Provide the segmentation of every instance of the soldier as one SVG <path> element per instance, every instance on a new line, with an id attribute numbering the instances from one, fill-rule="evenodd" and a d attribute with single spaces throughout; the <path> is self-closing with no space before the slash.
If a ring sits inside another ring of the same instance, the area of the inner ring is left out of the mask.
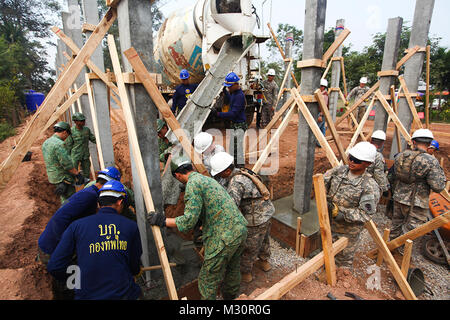
<path id="1" fill-rule="evenodd" d="M 194 141 L 194 148 L 197 153 L 201 154 L 203 159 L 203 163 L 207 169 L 210 174 L 211 172 L 211 164 L 210 162 L 212 157 L 216 154 L 220 152 L 224 152 L 226 150 L 220 145 L 214 144 L 213 141 L 214 140 L 212 135 L 206 132 L 202 132 L 195 136 Z"/>
<path id="2" fill-rule="evenodd" d="M 386 134 L 382 130 L 378 130 L 372 133 L 371 142 L 377 149 L 376 157 L 374 162 L 367 168 L 367 172 L 370 173 L 375 180 L 378 184 L 383 195 L 386 196 L 389 189 L 390 188 L 388 179 L 387 178 L 387 168 L 383 154 L 381 152 L 383 148 L 384 143 L 386 139 Z"/>
<path id="3" fill-rule="evenodd" d="M 246 103 L 245 96 L 239 84 L 240 79 L 233 71 L 226 76 L 223 91 L 227 100 L 230 101 L 230 108 L 228 112 L 217 112 L 216 116 L 223 119 L 227 119 L 232 122 L 233 136 L 233 141 L 232 148 L 235 161 L 234 162 L 236 166 L 244 166 L 245 162 L 243 143 L 244 134 L 248 127 L 246 121 L 245 109 Z M 225 89 L 228 88 L 229 92 Z"/>
<path id="4" fill-rule="evenodd" d="M 357 102 L 362 96 L 368 92 L 369 88 L 366 87 L 368 80 L 365 76 L 360 79 L 360 85 L 352 90 L 350 92 L 347 97 L 346 96 L 347 101 L 345 104 L 346 106 L 350 105 L 348 101 L 354 97 Z M 358 123 L 360 123 L 366 111 L 367 106 L 366 104 L 369 100 L 369 98 L 368 98 L 364 100 L 354 112 L 355 117 L 356 117 Z"/>
<path id="5" fill-rule="evenodd" d="M 365 170 L 375 161 L 376 153 L 376 148 L 368 142 L 360 142 L 349 151 L 349 165 L 345 165 L 334 168 L 326 172 L 324 176 L 325 185 L 327 190 L 327 199 L 329 210 L 331 213 L 331 227 L 334 239 L 344 236 L 349 240 L 348 246 L 341 253 L 336 256 L 336 262 L 342 266 L 352 268 L 353 258 L 358 245 L 360 235 L 364 227 L 364 223 L 370 220 L 370 216 L 376 212 L 377 204 L 380 198 L 380 190 L 376 181 Z"/>
<path id="6" fill-rule="evenodd" d="M 126 191 L 120 182 L 113 180 L 108 182 L 101 188 L 98 201 L 100 208 L 98 213 L 78 220 L 72 223 L 63 234 L 61 240 L 53 253 L 47 266 L 48 272 L 61 281 L 66 280 L 68 268 L 71 264 L 72 256 L 76 253 L 77 261 L 79 284 L 75 288 L 75 299 L 90 300 L 129 300 L 138 299 L 142 293 L 140 287 L 135 283 L 133 276 L 140 273 L 140 259 L 142 252 L 140 234 L 136 223 L 121 216 L 122 211 L 126 201 Z"/>
<path id="7" fill-rule="evenodd" d="M 171 169 L 173 176 L 186 186 L 184 199 L 185 203 L 184 215 L 174 218 L 167 218 L 161 213 L 149 213 L 148 220 L 150 225 L 173 227 L 185 233 L 194 228 L 200 220 L 202 227 L 202 238 L 205 248 L 204 261 L 198 277 L 198 285 L 202 300 L 215 300 L 220 285 L 223 298 L 227 300 L 235 299 L 238 295 L 241 281 L 240 266 L 240 258 L 244 248 L 244 242 L 247 236 L 247 223 L 231 197 L 221 185 L 213 179 L 193 171 L 192 165 L 188 158 L 180 156 L 172 158 Z"/>
<path id="8" fill-rule="evenodd" d="M 406 150 L 396 156 L 393 169 L 389 171 L 388 178 L 393 188 L 393 196 L 394 204 L 392 220 L 392 226 L 390 238 L 393 239 L 411 230 L 416 228 L 427 221 L 429 210 L 429 196 L 431 190 L 438 193 L 445 189 L 446 177 L 444 172 L 436 158 L 427 153 L 427 149 L 434 138 L 432 132 L 427 129 L 418 129 L 413 133 L 412 140 L 414 146 L 412 150 Z"/>
<path id="9" fill-rule="evenodd" d="M 55 194 L 59 196 L 62 204 L 73 194 L 75 193 L 75 188 L 74 183 L 84 181 L 83 177 L 78 169 L 74 167 L 72 160 L 63 142 L 71 135 L 70 125 L 65 122 L 58 122 L 54 127 L 54 134 L 43 143 L 42 150 L 48 178 L 49 182 L 55 186 Z"/>
<path id="10" fill-rule="evenodd" d="M 267 75 L 267 80 L 263 81 L 262 85 L 264 89 L 264 96 L 261 115 L 261 128 L 265 128 L 270 122 L 274 114 L 274 111 L 276 107 L 278 92 L 279 89 L 278 86 L 274 80 L 276 74 L 274 69 L 269 69 Z"/>
<path id="11" fill-rule="evenodd" d="M 85 126 L 85 122 L 86 118 L 82 113 L 76 112 L 72 117 L 72 119 L 75 123 L 71 130 L 72 132 L 71 136 L 68 137 L 65 143 L 73 161 L 74 167 L 78 169 L 80 165 L 84 177 L 89 178 L 90 174 L 90 170 L 91 162 L 90 164 L 89 141 L 96 144 L 96 138 L 91 132 L 89 128 Z"/>
<path id="12" fill-rule="evenodd" d="M 189 72 L 185 69 L 181 70 L 179 77 L 182 83 L 175 88 L 175 92 L 172 99 L 172 105 L 171 109 L 174 115 L 179 114 L 186 104 L 187 101 L 191 94 L 195 91 L 199 84 L 190 84 L 189 81 L 190 76 Z"/>
<path id="13" fill-rule="evenodd" d="M 212 169 L 211 174 L 227 180 L 225 186 L 248 223 L 248 235 L 245 244 L 245 248 L 241 258 L 241 271 L 242 281 L 249 283 L 252 281 L 252 270 L 255 263 L 265 272 L 271 270 L 271 266 L 269 262 L 270 256 L 270 244 L 269 240 L 270 232 L 270 220 L 275 212 L 275 208 L 270 199 L 270 193 L 258 175 L 249 170 L 244 168 L 236 169 L 233 163 L 233 157 L 225 152 L 221 152 L 212 157 L 211 162 Z"/>
<path id="14" fill-rule="evenodd" d="M 165 164 L 171 151 L 172 143 L 167 139 L 166 135 L 168 131 L 168 127 L 166 123 L 163 119 L 157 119 L 157 130 L 158 136 L 159 152 L 159 156 L 160 162 L 162 162 Z"/>

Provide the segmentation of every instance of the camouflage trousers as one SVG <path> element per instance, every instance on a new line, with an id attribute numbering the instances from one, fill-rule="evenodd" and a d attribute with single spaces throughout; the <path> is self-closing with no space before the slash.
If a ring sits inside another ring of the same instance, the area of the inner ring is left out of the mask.
<path id="1" fill-rule="evenodd" d="M 89 158 L 86 159 L 74 160 L 73 161 L 74 167 L 78 169 L 79 168 L 81 169 L 83 177 L 90 178 L 90 169 L 91 163 Z"/>
<path id="2" fill-rule="evenodd" d="M 355 109 L 353 112 L 354 115 L 357 120 L 358 124 L 360 123 L 367 109 L 367 106 L 363 105 Z"/>
<path id="3" fill-rule="evenodd" d="M 429 209 L 419 208 L 421 207 L 414 206 L 410 213 L 410 206 L 394 201 L 393 211 L 392 218 L 392 225 L 390 235 L 390 239 L 394 239 L 414 229 L 427 222 L 428 213 Z"/>
<path id="4" fill-rule="evenodd" d="M 238 167 L 242 167 L 245 165 L 244 142 L 244 138 L 245 132 L 248 128 L 246 121 L 241 123 L 232 123 L 231 127 L 233 130 L 232 136 L 233 142 L 230 141 L 230 154 L 233 154 L 234 158 L 234 164 Z"/>
<path id="5" fill-rule="evenodd" d="M 241 258 L 241 273 L 251 273 L 253 265 L 256 261 L 258 257 L 262 260 L 267 261 L 270 257 L 270 244 L 269 240 L 270 232 L 271 221 L 270 220 L 258 226 L 247 227 L 248 231 L 248 235 L 245 244 L 245 248 Z"/>
<path id="6" fill-rule="evenodd" d="M 274 113 L 273 109 L 272 111 L 272 106 L 268 104 L 263 104 L 261 113 L 261 117 L 260 128 L 264 128 L 269 124 L 273 117 Z"/>
<path id="7" fill-rule="evenodd" d="M 238 296 L 241 282 L 240 263 L 241 256 L 244 249 L 247 233 L 244 233 L 230 245 L 224 247 L 217 255 L 210 259 L 205 260 L 199 273 L 198 282 L 198 286 L 202 301 L 203 300 L 215 300 L 219 287 L 220 287 L 224 300 L 230 300 L 234 299 Z"/>
<path id="8" fill-rule="evenodd" d="M 346 237 L 348 240 L 348 246 L 335 256 L 336 264 L 341 267 L 345 267 L 352 268 L 353 263 L 353 259 L 358 248 L 359 243 L 360 235 L 364 228 L 364 224 L 360 223 L 349 223 L 343 220 L 339 221 L 332 219 L 331 222 L 331 231 L 332 229 L 333 242 L 337 241 L 340 237 Z"/>

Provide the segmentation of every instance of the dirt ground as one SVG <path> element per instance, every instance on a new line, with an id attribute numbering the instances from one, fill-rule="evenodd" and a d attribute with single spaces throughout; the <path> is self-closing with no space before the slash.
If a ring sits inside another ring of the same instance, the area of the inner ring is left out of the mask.
<path id="1" fill-rule="evenodd" d="M 53 188 L 48 182 L 40 146 L 51 133 L 50 131 L 43 135 L 33 144 L 31 161 L 22 163 L 7 187 L 0 194 L 2 200 L 0 206 L 0 299 L 13 300 L 29 299 L 34 300 L 53 300 L 50 277 L 42 266 L 35 261 L 38 239 L 50 218 L 59 206 L 59 200 L 53 193 Z M 339 268 L 337 274 L 337 285 L 332 288 L 323 282 L 323 272 L 316 272 L 282 298 L 286 300 L 314 300 L 329 299 L 326 295 L 330 292 L 338 299 L 352 299 L 344 296 L 346 291 L 350 291 L 366 299 L 404 299 L 385 264 L 381 268 L 383 290 L 372 291 L 366 288 L 367 279 L 371 276 L 365 269 L 374 263 L 363 254 L 376 246 L 365 234 L 366 243 L 357 254 L 354 272 Z M 274 257 L 271 263 L 276 266 L 267 273 L 255 268 L 254 273 L 254 281 L 249 284 L 243 284 L 241 290 L 243 295 L 241 299 L 251 299 L 271 286 L 307 260 L 296 257 L 291 248 L 281 248 L 276 241 L 272 241 Z M 292 194 L 293 190 L 296 157 L 297 121 L 291 121 L 288 128 L 279 140 L 279 171 L 269 178 L 273 187 L 273 196 L 275 200 Z M 114 149 L 117 165 L 122 172 L 124 182 L 131 186 L 131 171 L 129 159 L 128 140 L 124 123 L 113 123 L 112 128 Z M 450 162 L 448 158 L 450 147 L 450 124 L 432 124 L 431 128 L 442 147 L 436 156 L 440 161 L 442 157 L 445 170 L 448 177 L 450 170 Z M 412 263 L 427 264 L 426 271 L 437 269 L 432 280 L 431 276 L 425 279 L 441 283 L 444 292 L 435 295 L 434 299 L 447 299 L 449 283 L 448 271 L 443 267 L 435 265 L 420 258 L 419 262 L 413 259 Z M 13 147 L 19 140 L 25 124 L 17 128 L 17 135 L 7 139 L 0 144 L 0 161 L 4 161 L 10 153 Z M 316 148 L 314 173 L 323 173 L 331 167 L 322 149 Z M 181 198 L 177 206 L 166 207 L 167 217 L 182 214 L 183 203 Z M 391 123 L 387 133 L 388 139 L 385 150 L 387 157 L 393 135 L 393 127 Z M 341 134 L 345 148 L 351 138 L 351 134 Z M 377 223 L 378 228 L 381 232 L 387 222 L 381 217 Z M 348 130 L 345 120 L 337 130 L 341 131 Z M 365 133 L 370 133 L 373 122 L 369 121 Z M 283 258 L 276 258 L 275 253 L 283 252 Z M 418 299 L 431 299 L 422 295 Z M 332 148 L 336 152 L 336 147 L 331 143 Z M 435 291 L 440 288 L 436 283 Z M 287 256 L 291 259 L 283 262 Z"/>

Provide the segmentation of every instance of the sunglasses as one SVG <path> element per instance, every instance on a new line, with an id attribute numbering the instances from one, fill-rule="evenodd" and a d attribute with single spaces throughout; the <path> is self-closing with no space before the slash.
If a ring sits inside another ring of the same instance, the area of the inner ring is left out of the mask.
<path id="1" fill-rule="evenodd" d="M 356 164 L 361 164 L 363 161 L 356 158 L 351 155 L 349 155 L 349 161 L 350 161 Z"/>

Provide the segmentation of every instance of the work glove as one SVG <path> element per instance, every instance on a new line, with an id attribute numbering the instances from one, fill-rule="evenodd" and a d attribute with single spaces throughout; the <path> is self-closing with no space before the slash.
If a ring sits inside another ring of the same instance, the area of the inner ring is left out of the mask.
<path id="1" fill-rule="evenodd" d="M 346 103 L 345 101 L 345 106 L 348 106 L 349 104 L 348 100 Z"/>
<path id="2" fill-rule="evenodd" d="M 194 228 L 193 235 L 193 241 L 196 247 L 201 247 L 203 246 L 202 233 L 202 228 L 201 221 L 199 220 Z"/>
<path id="3" fill-rule="evenodd" d="M 335 218 L 337 217 L 339 213 L 339 209 L 337 205 L 333 203 L 332 213 L 332 217 Z"/>
<path id="4" fill-rule="evenodd" d="M 161 213 L 157 213 L 151 212 L 152 213 L 148 213 L 147 218 L 148 223 L 151 225 L 155 225 L 161 227 L 161 228 L 166 226 L 166 219 L 165 215 Z"/>
<path id="5" fill-rule="evenodd" d="M 78 186 L 80 186 L 88 182 L 90 180 L 86 178 L 80 173 L 78 173 L 75 177 L 75 184 Z"/>
<path id="6" fill-rule="evenodd" d="M 66 193 L 67 191 L 68 185 L 66 183 L 62 182 L 60 182 L 60 183 L 56 185 L 55 192 L 56 195 L 60 196 Z"/>

